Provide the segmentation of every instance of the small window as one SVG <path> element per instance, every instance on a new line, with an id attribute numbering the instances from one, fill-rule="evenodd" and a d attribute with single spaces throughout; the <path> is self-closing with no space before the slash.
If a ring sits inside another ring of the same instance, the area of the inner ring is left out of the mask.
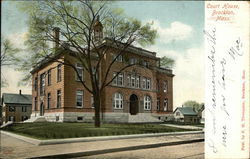
<path id="1" fill-rule="evenodd" d="M 48 79 L 47 78 L 48 82 L 48 86 L 51 85 L 51 69 L 49 69 L 47 73 L 47 77 Z"/>
<path id="2" fill-rule="evenodd" d="M 34 100 L 34 109 L 36 112 L 37 108 L 37 97 L 35 97 Z"/>
<path id="3" fill-rule="evenodd" d="M 132 65 L 137 63 L 137 59 L 135 58 L 130 58 L 129 60 L 129 64 L 131 64 Z"/>
<path id="4" fill-rule="evenodd" d="M 151 79 L 147 79 L 146 88 L 146 89 L 150 90 L 151 88 Z"/>
<path id="5" fill-rule="evenodd" d="M 51 105 L 51 93 L 48 93 L 47 96 L 47 109 L 50 109 Z"/>
<path id="6" fill-rule="evenodd" d="M 127 74 L 127 86 L 130 87 L 131 87 L 131 75 L 129 74 Z"/>
<path id="7" fill-rule="evenodd" d="M 149 65 L 149 62 L 144 60 L 143 62 L 143 66 L 147 67 L 148 69 Z"/>
<path id="8" fill-rule="evenodd" d="M 57 108 L 61 108 L 61 90 L 57 90 Z"/>
<path id="9" fill-rule="evenodd" d="M 157 109 L 159 112 L 160 108 L 160 98 L 157 98 Z"/>
<path id="10" fill-rule="evenodd" d="M 164 111 L 167 111 L 168 104 L 168 100 L 166 98 L 164 101 Z"/>
<path id="11" fill-rule="evenodd" d="M 147 110 L 151 110 L 151 100 L 150 96 L 144 96 L 144 109 Z"/>
<path id="12" fill-rule="evenodd" d="M 176 112 L 176 116 L 180 116 L 180 112 Z"/>
<path id="13" fill-rule="evenodd" d="M 164 81 L 163 91 L 166 93 L 167 93 L 168 83 L 167 81 Z"/>
<path id="14" fill-rule="evenodd" d="M 77 120 L 78 120 L 82 121 L 83 119 L 83 117 L 79 117 L 78 115 Z"/>
<path id="15" fill-rule="evenodd" d="M 76 76 L 76 80 L 79 81 L 81 81 L 82 80 L 83 82 L 83 68 L 82 64 L 78 63 L 76 63 L 76 71 L 77 69 Z M 80 80 L 80 79 L 81 79 L 81 80 Z"/>
<path id="16" fill-rule="evenodd" d="M 142 79 L 142 88 L 145 89 L 146 89 L 146 78 L 144 76 Z"/>
<path id="17" fill-rule="evenodd" d="M 83 107 L 83 91 L 82 90 L 78 90 L 77 92 L 76 90 L 76 107 Z"/>
<path id="18" fill-rule="evenodd" d="M 113 59 L 117 59 L 115 61 L 119 62 L 123 62 L 123 56 L 121 55 L 113 54 Z M 118 56 L 118 57 L 117 58 L 117 56 Z"/>
<path id="19" fill-rule="evenodd" d="M 34 86 L 34 90 L 37 91 L 38 83 L 38 79 L 39 78 L 35 77 Z"/>
<path id="20" fill-rule="evenodd" d="M 45 73 L 44 73 L 40 75 L 40 95 L 43 96 L 45 92 Z"/>
<path id="21" fill-rule="evenodd" d="M 140 88 L 140 76 L 137 76 L 136 79 L 136 88 Z"/>
<path id="22" fill-rule="evenodd" d="M 114 84 L 112 85 L 123 86 L 123 73 L 119 73 L 118 76 L 116 72 L 113 73 L 113 78 L 114 78 L 112 82 Z"/>
<path id="23" fill-rule="evenodd" d="M 132 75 L 131 78 L 131 87 L 135 87 L 135 79 L 136 81 L 135 75 Z"/>
<path id="24" fill-rule="evenodd" d="M 28 119 L 28 117 L 26 116 L 22 116 L 22 119 L 20 120 L 24 121 Z"/>
<path id="25" fill-rule="evenodd" d="M 27 107 L 26 106 L 22 106 L 22 112 L 27 112 Z"/>
<path id="26" fill-rule="evenodd" d="M 159 80 L 157 78 L 156 85 L 156 91 L 159 92 L 159 88 L 160 88 L 159 84 Z"/>
<path id="27" fill-rule="evenodd" d="M 123 98 L 122 94 L 118 93 L 115 93 L 113 96 L 113 107 L 116 109 L 122 109 L 123 107 Z"/>
<path id="28" fill-rule="evenodd" d="M 62 64 L 58 64 L 57 69 L 57 82 L 60 82 L 61 80 L 61 76 L 62 72 L 61 68 Z"/>
<path id="29" fill-rule="evenodd" d="M 9 112 L 15 112 L 15 107 L 13 106 L 9 106 Z"/>
<path id="30" fill-rule="evenodd" d="M 91 108 L 94 108 L 94 98 L 92 94 L 91 99 Z"/>
<path id="31" fill-rule="evenodd" d="M 9 116 L 9 117 L 8 121 L 12 121 L 15 122 L 15 116 Z"/>

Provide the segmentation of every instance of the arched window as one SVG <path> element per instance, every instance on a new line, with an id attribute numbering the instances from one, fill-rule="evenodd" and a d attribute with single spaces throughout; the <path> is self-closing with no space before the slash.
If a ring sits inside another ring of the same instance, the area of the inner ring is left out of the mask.
<path id="1" fill-rule="evenodd" d="M 144 96 L 144 109 L 147 110 L 151 110 L 151 100 L 150 96 Z"/>
<path id="2" fill-rule="evenodd" d="M 123 107 L 123 97 L 121 93 L 115 93 L 113 96 L 113 108 L 116 109 L 122 109 Z"/>

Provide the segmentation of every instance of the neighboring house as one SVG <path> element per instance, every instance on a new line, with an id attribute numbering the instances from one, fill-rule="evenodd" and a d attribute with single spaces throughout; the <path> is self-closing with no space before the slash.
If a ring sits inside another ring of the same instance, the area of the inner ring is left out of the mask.
<path id="1" fill-rule="evenodd" d="M 198 111 L 198 115 L 200 119 L 200 123 L 203 123 L 204 125 L 205 121 L 205 108 L 204 103 Z"/>
<path id="2" fill-rule="evenodd" d="M 8 121 L 19 122 L 29 119 L 31 114 L 32 98 L 32 96 L 30 95 L 22 94 L 20 89 L 19 94 L 3 93 L 2 98 L 2 113 L 3 123 L 7 123 Z"/>
<path id="3" fill-rule="evenodd" d="M 181 122 L 192 123 L 199 123 L 200 121 L 200 119 L 197 112 L 191 107 L 177 107 L 174 112 L 174 115 L 175 121 Z"/>
<path id="4" fill-rule="evenodd" d="M 173 113 L 173 75 L 172 70 L 164 69 L 159 66 L 160 58 L 156 57 L 156 52 L 151 52 L 134 46 L 130 46 L 126 49 L 126 53 L 119 57 L 111 69 L 108 79 L 112 79 L 117 72 L 123 67 L 125 63 L 134 63 L 138 64 L 127 69 L 118 75 L 111 84 L 106 87 L 101 98 L 101 120 L 107 122 L 158 122 L 165 119 Z M 32 119 L 43 116 L 48 121 L 73 122 L 93 122 L 94 116 L 93 97 L 82 85 L 74 70 L 70 67 L 51 60 L 46 60 L 42 62 L 31 71 L 32 77 Z M 77 60 L 77 59 L 66 53 L 73 50 L 69 48 L 65 49 L 61 46 L 56 58 L 63 60 L 71 61 L 77 68 L 79 74 L 83 81 L 85 81 L 86 85 L 90 85 L 90 78 L 88 74 Z M 101 65 L 101 69 L 106 70 L 107 68 L 106 64 L 110 63 L 114 58 L 120 49 L 109 44 L 108 39 L 104 39 L 100 47 L 108 48 L 110 52 L 106 55 Z M 59 31 L 55 28 L 54 35 L 59 38 Z M 104 77 L 104 72 L 100 72 L 100 78 Z M 100 23 L 98 23 L 98 29 L 100 29 Z M 55 46 L 59 46 L 56 42 Z"/>

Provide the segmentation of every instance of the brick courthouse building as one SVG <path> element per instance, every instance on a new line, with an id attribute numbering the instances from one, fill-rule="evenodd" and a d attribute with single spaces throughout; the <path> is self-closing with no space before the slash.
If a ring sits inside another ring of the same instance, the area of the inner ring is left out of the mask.
<path id="1" fill-rule="evenodd" d="M 117 76 L 105 89 L 101 101 L 101 120 L 105 122 L 156 122 L 163 120 L 172 115 L 173 109 L 173 77 L 172 70 L 160 68 L 160 58 L 156 57 L 156 52 L 151 52 L 134 46 L 130 46 L 125 50 L 126 52 L 117 58 L 111 69 L 108 79 L 112 79 L 116 72 L 129 63 L 134 63 L 138 64 L 128 68 Z M 43 118 L 49 121 L 72 122 L 93 122 L 94 116 L 93 97 L 83 86 L 72 67 L 51 61 L 45 61 L 41 63 L 31 71 L 32 77 L 32 118 Z M 71 61 L 71 63 L 74 63 L 81 78 L 88 85 L 90 85 L 90 79 L 89 75 L 75 58 L 65 53 L 71 49 L 61 49 L 60 53 L 58 53 L 58 59 Z M 106 38 L 102 43 L 102 47 L 106 47 L 109 51 L 101 64 L 101 69 L 106 70 L 107 68 L 106 64 L 111 62 L 119 49 L 111 45 Z M 59 37 L 59 30 L 55 30 L 55 36 Z M 100 71 L 101 80 L 105 71 Z"/>

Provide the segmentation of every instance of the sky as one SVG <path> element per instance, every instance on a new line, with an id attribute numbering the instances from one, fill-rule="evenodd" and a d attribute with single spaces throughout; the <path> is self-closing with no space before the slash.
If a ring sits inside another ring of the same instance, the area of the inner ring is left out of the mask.
<path id="1" fill-rule="evenodd" d="M 119 1 L 114 4 L 117 7 L 124 9 L 124 12 L 127 16 L 136 18 L 143 23 L 151 22 L 153 28 L 157 30 L 158 35 L 154 45 L 144 47 L 144 49 L 156 52 L 158 57 L 167 56 L 175 60 L 175 65 L 173 69 L 175 76 L 173 80 L 174 104 L 174 108 L 182 105 L 186 100 L 194 100 L 200 103 L 204 101 L 205 74 L 204 61 L 204 46 L 203 39 L 204 17 L 204 2 L 200 1 L 193 2 L 187 1 Z M 20 48 L 24 48 L 23 42 L 25 41 L 28 29 L 26 24 L 27 22 L 28 16 L 15 8 L 18 1 L 2 1 L 2 29 L 1 36 L 10 39 L 15 46 Z M 18 93 L 19 89 L 22 89 L 22 93 L 31 94 L 31 86 L 18 86 L 18 82 L 21 78 L 23 73 L 15 71 L 12 67 L 3 67 L 2 77 L 9 83 L 7 87 L 2 88 L 2 92 L 7 93 Z"/>

